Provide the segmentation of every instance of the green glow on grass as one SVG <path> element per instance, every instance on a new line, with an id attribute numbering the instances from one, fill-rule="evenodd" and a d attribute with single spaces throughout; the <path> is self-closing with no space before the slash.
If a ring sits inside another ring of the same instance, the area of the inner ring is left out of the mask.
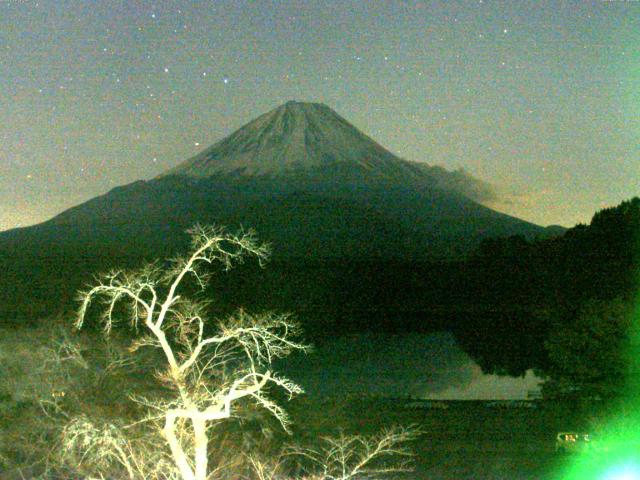
<path id="1" fill-rule="evenodd" d="M 640 416 L 640 412 L 636 411 L 629 415 L 614 419 L 601 435 L 600 439 L 595 439 L 592 450 L 583 452 L 573 458 L 560 477 L 563 480 L 640 480 Z"/>

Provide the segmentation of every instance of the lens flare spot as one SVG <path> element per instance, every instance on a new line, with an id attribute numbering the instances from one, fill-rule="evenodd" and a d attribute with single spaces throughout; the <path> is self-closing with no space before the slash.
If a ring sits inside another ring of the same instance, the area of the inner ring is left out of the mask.
<path id="1" fill-rule="evenodd" d="M 630 464 L 619 465 L 607 470 L 601 480 L 640 480 L 640 469 L 638 465 L 634 463 L 628 463 Z"/>

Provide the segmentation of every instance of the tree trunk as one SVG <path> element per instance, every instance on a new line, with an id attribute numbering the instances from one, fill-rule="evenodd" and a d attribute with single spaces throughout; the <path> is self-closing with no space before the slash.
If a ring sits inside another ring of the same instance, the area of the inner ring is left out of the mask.
<path id="1" fill-rule="evenodd" d="M 195 480 L 206 480 L 208 467 L 208 438 L 206 432 L 206 421 L 201 419 L 193 419 L 193 423 L 195 444 Z"/>
<path id="2" fill-rule="evenodd" d="M 163 433 L 170 447 L 173 458 L 179 470 L 183 480 L 195 480 L 195 476 L 189 464 L 183 449 L 175 434 L 175 416 L 170 411 L 166 417 L 165 427 L 164 428 Z"/>

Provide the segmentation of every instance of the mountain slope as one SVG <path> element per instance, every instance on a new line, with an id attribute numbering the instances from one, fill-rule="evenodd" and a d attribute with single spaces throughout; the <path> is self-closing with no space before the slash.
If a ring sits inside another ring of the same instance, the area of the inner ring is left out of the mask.
<path id="1" fill-rule="evenodd" d="M 221 174 L 238 174 L 256 176 L 278 176 L 282 175 L 312 177 L 325 168 L 346 165 L 355 170 L 366 171 L 369 178 L 404 179 L 419 176 L 419 168 L 398 158 L 355 128 L 330 108 L 322 104 L 295 102 L 291 101 L 253 120 L 216 144 L 164 174 L 163 176 L 178 175 L 200 178 Z"/>
<path id="2" fill-rule="evenodd" d="M 403 184 L 412 183 L 421 186 L 430 185 L 477 200 L 490 200 L 493 195 L 492 187 L 461 170 L 450 172 L 441 167 L 409 161 L 399 158 L 357 129 L 329 107 L 322 104 L 290 101 L 244 125 L 235 132 L 188 160 L 162 174 L 160 178 L 174 175 L 195 178 L 205 178 L 213 176 L 244 176 L 317 182 L 321 180 L 343 183 L 354 180 L 360 182 L 383 181 Z"/>
<path id="3" fill-rule="evenodd" d="M 261 239 L 272 242 L 274 255 L 281 268 L 280 289 L 286 289 L 284 282 L 300 282 L 308 268 L 320 269 L 311 281 L 320 284 L 337 269 L 347 276 L 369 276 L 353 283 L 372 287 L 361 294 L 363 298 L 380 287 L 372 284 L 380 279 L 367 268 L 343 271 L 347 265 L 372 265 L 383 275 L 392 262 L 413 266 L 437 257 L 462 256 L 486 237 L 519 234 L 531 238 L 545 233 L 543 228 L 494 211 L 474 201 L 462 192 L 479 188 L 476 180 L 465 174 L 400 159 L 363 134 L 327 106 L 292 101 L 252 121 L 205 151 L 154 179 L 122 186 L 73 208 L 40 225 L 0 233 L 0 267 L 6 273 L 0 280 L 0 317 L 35 308 L 41 303 L 67 303 L 78 287 L 94 270 L 139 263 L 142 258 L 166 257 L 187 247 L 184 231 L 197 222 L 256 228 Z M 326 309 L 330 286 L 320 293 L 310 284 L 310 294 Z M 277 306 L 292 309 L 287 299 Z M 331 272 L 317 265 L 330 265 Z"/>

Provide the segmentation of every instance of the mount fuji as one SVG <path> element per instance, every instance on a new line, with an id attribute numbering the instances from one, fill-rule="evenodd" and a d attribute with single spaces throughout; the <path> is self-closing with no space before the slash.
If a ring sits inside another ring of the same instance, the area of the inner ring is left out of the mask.
<path id="1" fill-rule="evenodd" d="M 271 242 L 274 257 L 284 275 L 312 264 L 352 265 L 358 262 L 377 265 L 376 271 L 384 270 L 386 262 L 413 264 L 439 258 L 462 258 L 485 238 L 509 235 L 544 236 L 544 228 L 485 207 L 477 201 L 491 194 L 489 186 L 462 171 L 451 172 L 436 166 L 401 159 L 364 134 L 330 108 L 318 103 L 288 102 L 260 116 L 192 158 L 150 180 L 133 182 L 65 211 L 42 224 L 0 233 L 0 267 L 4 273 L 0 281 L 0 318 L 26 312 L 33 315 L 51 311 L 50 304 L 70 304 L 75 291 L 94 271 L 121 265 L 135 265 L 143 259 L 163 258 L 187 247 L 185 230 L 197 222 L 226 225 L 232 230 L 240 226 L 255 228 L 260 239 Z"/>

